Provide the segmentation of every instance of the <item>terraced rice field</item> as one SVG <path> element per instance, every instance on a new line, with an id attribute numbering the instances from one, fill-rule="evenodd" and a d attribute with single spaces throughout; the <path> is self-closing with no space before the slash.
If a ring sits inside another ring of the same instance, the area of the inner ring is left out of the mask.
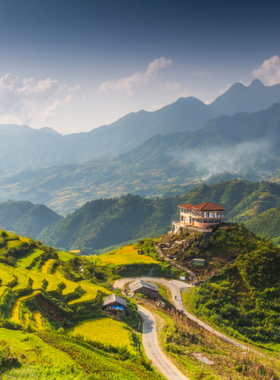
<path id="1" fill-rule="evenodd" d="M 2 296 L 6 290 L 7 289 L 9 289 L 5 286 L 1 286 L 0 289 L 0 301 Z"/>
<path id="2" fill-rule="evenodd" d="M 42 330 L 43 328 L 42 317 L 41 313 L 37 310 L 36 310 L 32 312 L 33 318 L 36 324 L 36 326 L 38 330 Z"/>
<path id="3" fill-rule="evenodd" d="M 3 265 L 0 265 L 0 277 L 1 281 L 0 285 L 3 286 L 7 285 L 9 283 L 13 280 L 14 277 L 12 271 L 6 270 L 7 266 Z"/>
<path id="4" fill-rule="evenodd" d="M 43 251 L 39 249 L 35 249 L 33 252 L 23 256 L 18 259 L 17 259 L 16 263 L 16 267 L 19 268 L 24 268 L 28 267 L 32 263 L 33 259 L 37 258 L 39 256 L 43 253 Z M 21 242 L 20 243 L 21 245 Z"/>
<path id="5" fill-rule="evenodd" d="M 19 240 L 11 240 L 7 242 L 7 246 L 8 248 L 12 248 L 20 245 L 21 244 L 23 243 Z"/>
<path id="6" fill-rule="evenodd" d="M 74 257 L 75 257 L 72 253 L 68 252 L 59 251 L 57 252 L 60 260 L 65 262 Z"/>
<path id="7" fill-rule="evenodd" d="M 157 263 L 154 259 L 148 256 L 144 255 L 139 255 L 138 253 L 138 249 L 137 249 L 133 246 L 126 246 L 116 252 L 112 251 L 98 256 L 98 258 L 94 257 L 91 258 L 99 261 L 98 262 L 102 265 L 110 264 L 121 265 L 139 263 Z"/>
<path id="8" fill-rule="evenodd" d="M 45 277 L 48 281 L 48 278 L 55 278 L 59 280 L 60 280 L 59 283 L 63 282 L 66 286 L 63 290 L 62 293 L 63 295 L 67 295 L 68 294 L 73 293 L 78 286 L 78 283 L 70 281 L 64 278 L 60 272 L 58 268 L 54 274 L 55 275 L 45 275 Z M 47 291 L 49 291 L 49 287 L 48 286 Z"/>
<path id="9" fill-rule="evenodd" d="M 22 301 L 26 300 L 27 299 L 35 296 L 39 293 L 41 292 L 37 291 L 29 295 L 18 298 L 12 310 L 11 316 L 10 320 L 15 323 L 20 323 L 20 308 Z"/>
<path id="10" fill-rule="evenodd" d="M 42 270 L 40 271 L 44 274 L 48 274 L 48 271 L 50 267 L 55 260 L 54 259 L 51 259 L 47 260 L 43 266 L 42 265 Z"/>
<path id="11" fill-rule="evenodd" d="M 91 284 L 85 281 L 80 281 L 79 284 L 86 293 L 84 294 L 78 299 L 73 300 L 69 302 L 69 305 L 84 302 L 89 301 L 95 299 L 98 291 L 100 291 L 104 293 L 109 295 L 113 293 L 112 292 L 104 288 L 94 284 Z"/>
<path id="12" fill-rule="evenodd" d="M 127 329 L 123 323 L 114 320 L 110 318 L 100 318 L 81 322 L 76 326 L 70 330 L 70 335 L 74 337 L 77 335 L 83 335 L 85 340 L 89 339 L 89 340 L 98 342 L 103 344 L 107 346 L 110 345 L 117 347 L 127 346 L 128 350 L 131 352 L 135 352 L 135 346 L 133 346 L 132 334 L 130 330 Z"/>

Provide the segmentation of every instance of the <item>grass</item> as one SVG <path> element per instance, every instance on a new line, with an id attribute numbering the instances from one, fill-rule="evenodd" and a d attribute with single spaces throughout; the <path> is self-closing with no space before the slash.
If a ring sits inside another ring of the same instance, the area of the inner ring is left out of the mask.
<path id="1" fill-rule="evenodd" d="M 0 301 L 2 296 L 3 295 L 7 288 L 6 286 L 1 286 L 0 289 Z"/>
<path id="2" fill-rule="evenodd" d="M 72 373 L 71 368 L 61 369 L 63 368 L 49 366 L 49 365 L 40 366 L 36 366 L 31 366 L 25 367 L 18 369 L 13 369 L 3 375 L 2 380 L 9 380 L 14 379 L 25 380 L 23 379 L 29 380 L 33 379 L 48 380 L 84 380 L 85 376 L 83 372 L 79 371 L 79 372 Z"/>
<path id="3" fill-rule="evenodd" d="M 19 268 L 25 268 L 29 266 L 32 262 L 32 261 L 43 253 L 43 251 L 39 249 L 36 249 L 32 251 L 32 252 L 20 257 L 16 262 L 16 267 Z"/>
<path id="4" fill-rule="evenodd" d="M 80 323 L 75 327 L 69 330 L 69 335 L 74 337 L 82 335 L 84 338 L 84 340 L 89 340 L 98 342 L 103 344 L 107 346 L 121 347 L 126 346 L 130 352 L 135 352 L 135 346 L 133 345 L 132 334 L 130 330 L 122 323 L 118 321 L 114 320 L 110 318 L 100 318 L 86 321 Z"/>
<path id="5" fill-rule="evenodd" d="M 1 343 L 0 350 L 4 340 L 11 349 L 11 356 L 15 356 L 20 357 L 23 352 L 26 357 L 24 360 L 24 365 L 28 366 L 35 363 L 42 365 L 43 364 L 53 366 L 59 366 L 62 368 L 66 368 L 70 366 L 75 364 L 73 360 L 69 356 L 63 352 L 43 342 L 40 338 L 35 335 L 28 333 L 20 331 L 11 330 L 0 328 L 0 338 L 1 336 L 0 345 Z M 7 379 L 10 377 L 6 377 Z"/>
<path id="6" fill-rule="evenodd" d="M 138 253 L 138 249 L 133 246 L 126 246 L 121 249 L 116 251 L 112 251 L 98 256 L 98 258 L 92 257 L 93 260 L 97 260 L 99 264 L 105 265 L 110 264 L 121 265 L 143 263 L 157 263 L 159 262 L 150 257 L 145 255 L 139 255 Z"/>

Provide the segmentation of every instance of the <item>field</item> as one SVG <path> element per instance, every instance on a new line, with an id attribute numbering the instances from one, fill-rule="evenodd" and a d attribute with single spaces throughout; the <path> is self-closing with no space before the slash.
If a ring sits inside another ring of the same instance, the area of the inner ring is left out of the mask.
<path id="1" fill-rule="evenodd" d="M 3 343 L 3 339 L 8 345 L 10 347 L 12 356 L 18 356 L 24 352 L 25 357 L 26 355 L 25 364 L 28 365 L 34 364 L 34 362 L 38 362 L 38 357 L 40 362 L 40 363 L 55 366 L 59 366 L 63 368 L 74 364 L 74 362 L 68 355 L 61 351 L 45 343 L 39 338 L 35 335 L 24 332 L 4 329 L 0 327 L 0 336 Z M 0 345 L 0 349 L 2 348 Z"/>
<path id="2" fill-rule="evenodd" d="M 61 261 L 65 261 L 65 262 L 74 257 L 75 256 L 71 253 L 69 252 L 59 251 L 57 252 L 59 257 L 59 258 Z"/>
<path id="3" fill-rule="evenodd" d="M 80 298 L 73 300 L 69 302 L 69 305 L 72 305 L 78 303 L 89 301 L 95 298 L 97 294 L 98 291 L 102 292 L 109 295 L 113 293 L 108 290 L 100 286 L 93 284 L 91 284 L 85 281 L 80 281 L 76 286 L 79 284 L 86 293 L 81 296 Z"/>
<path id="4" fill-rule="evenodd" d="M 95 319 L 79 323 L 77 326 L 69 330 L 70 336 L 74 336 L 73 337 L 82 335 L 84 338 L 84 340 L 89 340 L 98 342 L 104 344 L 105 346 L 110 345 L 115 347 L 119 347 L 126 346 L 130 352 L 135 352 L 136 348 L 133 346 L 132 335 L 131 331 L 126 328 L 123 323 L 114 320 L 110 318 L 101 318 L 99 319 Z"/>
<path id="5" fill-rule="evenodd" d="M 37 258 L 39 256 L 43 253 L 43 251 L 38 249 L 35 249 L 30 255 L 30 253 L 19 258 L 16 262 L 16 267 L 20 268 L 24 268 L 28 267 L 32 263 L 33 259 Z M 8 243 L 10 243 L 9 241 Z"/>
<path id="6" fill-rule="evenodd" d="M 142 263 L 147 263 L 149 264 L 154 263 L 158 263 L 154 259 L 146 255 L 139 255 L 138 253 L 138 249 L 133 246 L 126 246 L 121 249 L 117 251 L 112 251 L 101 255 L 97 257 L 91 257 L 92 260 L 97 260 L 98 263 L 102 265 L 112 264 L 119 265 L 133 264 Z"/>

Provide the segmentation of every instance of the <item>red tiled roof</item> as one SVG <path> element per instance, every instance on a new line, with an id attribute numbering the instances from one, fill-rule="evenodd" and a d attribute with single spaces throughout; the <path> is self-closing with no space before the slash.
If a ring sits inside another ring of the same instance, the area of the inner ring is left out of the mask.
<path id="1" fill-rule="evenodd" d="M 176 207 L 189 208 L 190 208 L 194 205 L 190 204 L 184 204 L 183 205 L 179 205 Z"/>
<path id="2" fill-rule="evenodd" d="M 227 209 L 223 207 L 212 203 L 210 202 L 206 202 L 198 205 L 192 205 L 192 208 L 196 210 L 209 211 L 224 211 Z"/>

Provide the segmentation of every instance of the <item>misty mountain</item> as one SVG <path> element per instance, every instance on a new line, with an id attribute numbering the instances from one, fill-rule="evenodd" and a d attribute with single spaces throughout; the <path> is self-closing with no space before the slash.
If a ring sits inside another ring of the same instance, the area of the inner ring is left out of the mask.
<path id="1" fill-rule="evenodd" d="M 272 86 L 265 86 L 260 80 L 256 79 L 248 86 L 246 86 L 241 83 L 236 83 L 229 88 L 225 93 L 220 96 L 213 102 L 209 106 L 211 109 L 219 114 L 234 115 L 235 113 L 246 112 L 252 113 L 259 111 L 264 110 L 271 106 L 272 104 L 280 102 L 280 83 Z"/>
<path id="2" fill-rule="evenodd" d="M 77 133 L 63 136 L 49 128 L 45 127 L 40 130 L 35 130 L 27 126 L 7 125 L 0 127 L 0 175 L 11 174 L 24 170 L 68 164 L 81 164 L 96 158 L 112 157 L 126 152 L 138 146 L 156 134 L 166 134 L 171 132 L 192 131 L 199 129 L 208 121 L 223 114 L 230 114 L 243 111 L 251 112 L 264 109 L 276 102 L 280 102 L 280 85 L 266 87 L 256 79 L 248 88 L 240 83 L 234 84 L 231 88 L 208 106 L 194 97 L 181 98 L 172 104 L 153 112 L 141 111 L 129 114 L 109 125 L 105 125 L 86 133 Z"/>
<path id="3" fill-rule="evenodd" d="M 13 201 L 9 201 L 5 202 L 0 202 L 0 229 L 3 229 L 13 231 L 23 236 L 31 237 L 35 239 L 38 234 L 46 227 L 55 223 L 59 221 L 62 217 L 44 205 L 40 204 L 35 205 L 30 202 L 26 201 L 17 202 Z"/>
<path id="4" fill-rule="evenodd" d="M 101 158 L 77 165 L 65 165 L 23 172 L 13 176 L 5 177 L 0 179 L 0 199 L 29 200 L 35 203 L 44 203 L 60 214 L 66 214 L 87 202 L 93 199 L 115 197 L 129 193 L 152 197 L 186 192 L 191 189 L 193 185 L 206 181 L 213 183 L 213 177 L 217 181 L 230 178 L 229 173 L 235 174 L 239 178 L 254 180 L 266 178 L 280 166 L 280 104 L 275 104 L 267 110 L 251 114 L 242 113 L 231 116 L 224 115 L 211 120 L 198 130 L 190 131 L 175 132 L 164 135 L 155 135 L 134 149 L 114 157 Z"/>

